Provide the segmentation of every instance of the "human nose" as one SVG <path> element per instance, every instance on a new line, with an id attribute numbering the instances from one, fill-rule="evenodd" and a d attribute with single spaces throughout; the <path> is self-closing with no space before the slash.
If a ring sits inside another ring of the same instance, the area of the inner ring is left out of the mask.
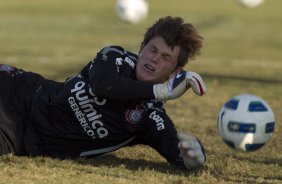
<path id="1" fill-rule="evenodd" d="M 159 54 L 161 53 L 154 53 L 151 59 L 153 62 L 157 64 L 159 61 L 161 55 Z"/>

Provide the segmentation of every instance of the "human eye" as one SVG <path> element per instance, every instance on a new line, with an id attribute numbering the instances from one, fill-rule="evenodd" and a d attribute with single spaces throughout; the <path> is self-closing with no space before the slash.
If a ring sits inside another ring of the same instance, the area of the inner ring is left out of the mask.
<path id="1" fill-rule="evenodd" d="M 169 62 L 171 59 L 172 58 L 168 55 L 163 55 L 163 59 L 164 61 Z"/>
<path id="2" fill-rule="evenodd" d="M 150 47 L 149 49 L 152 53 L 156 53 L 157 51 L 158 50 L 154 47 Z"/>

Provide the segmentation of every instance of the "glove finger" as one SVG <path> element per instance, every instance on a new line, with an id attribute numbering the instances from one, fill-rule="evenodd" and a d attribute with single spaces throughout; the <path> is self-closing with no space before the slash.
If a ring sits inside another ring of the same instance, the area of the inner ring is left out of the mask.
<path id="1" fill-rule="evenodd" d="M 179 148 L 183 150 L 194 149 L 199 144 L 195 141 L 180 141 L 178 145 L 178 149 Z"/>
<path id="2" fill-rule="evenodd" d="M 189 159 L 194 160 L 199 163 L 202 164 L 205 162 L 205 158 L 202 152 L 201 151 L 189 150 L 186 152 L 186 156 L 190 157 L 189 158 Z"/>
<path id="3" fill-rule="evenodd" d="M 183 140 L 188 141 L 195 140 L 197 139 L 193 136 L 189 134 L 179 133 L 177 133 L 177 136 L 179 140 L 181 140 L 185 141 Z"/>
<path id="4" fill-rule="evenodd" d="M 193 159 L 197 157 L 197 155 L 195 151 L 191 149 L 189 150 L 187 150 L 187 154 L 190 158 L 194 158 Z"/>
<path id="5" fill-rule="evenodd" d="M 204 83 L 201 79 L 197 78 L 194 76 L 193 75 L 190 81 L 190 85 L 191 85 L 194 92 L 200 96 L 204 95 L 206 92 L 206 87 Z"/>
<path id="6" fill-rule="evenodd" d="M 196 159 L 199 163 L 204 164 L 205 162 L 205 157 L 202 153 L 196 157 Z"/>
<path id="7" fill-rule="evenodd" d="M 190 71 L 186 73 L 186 78 L 189 79 L 188 82 L 192 87 L 194 92 L 200 96 L 204 95 L 206 92 L 206 86 L 202 78 L 198 73 Z"/>

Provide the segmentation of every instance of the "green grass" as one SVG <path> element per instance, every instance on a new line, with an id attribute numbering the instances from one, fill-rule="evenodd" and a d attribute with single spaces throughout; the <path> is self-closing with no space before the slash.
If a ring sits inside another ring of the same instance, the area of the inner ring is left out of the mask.
<path id="1" fill-rule="evenodd" d="M 255 9 L 247 9 L 239 6 L 235 0 L 200 0 L 196 1 L 180 0 L 171 1 L 165 0 L 149 0 L 150 12 L 148 19 L 140 24 L 132 25 L 119 21 L 114 12 L 114 0 L 101 1 L 95 0 L 87 0 L 79 1 L 71 0 L 49 1 L 37 0 L 10 0 L 0 2 L 0 62 L 13 65 L 40 73 L 48 78 L 62 81 L 66 78 L 75 74 L 104 46 L 114 44 L 123 46 L 132 51 L 137 52 L 145 29 L 158 18 L 165 15 L 182 16 L 187 21 L 195 25 L 205 38 L 202 55 L 188 65 L 186 69 L 196 71 L 202 74 L 207 84 L 208 90 L 207 95 L 201 98 L 196 96 L 190 91 L 181 98 L 167 103 L 166 107 L 178 130 L 192 133 L 201 139 L 207 149 L 207 164 L 203 169 L 192 173 L 180 171 L 169 166 L 164 159 L 149 147 L 141 146 L 125 148 L 104 156 L 92 159 L 60 160 L 39 157 L 35 158 L 19 157 L 8 155 L 0 157 L 0 183 L 110 183 L 136 183 L 165 183 L 169 184 L 198 183 L 282 183 L 282 129 L 281 125 L 282 115 L 282 57 L 281 53 L 282 43 L 281 25 L 282 16 L 281 11 L 282 1 L 276 0 L 268 0 L 261 6 Z M 220 137 L 216 126 L 218 113 L 223 103 L 233 96 L 241 93 L 252 93 L 262 97 L 271 105 L 275 114 L 276 122 L 275 133 L 266 146 L 256 152 L 248 153 L 236 151 L 229 148 L 224 144 Z"/>

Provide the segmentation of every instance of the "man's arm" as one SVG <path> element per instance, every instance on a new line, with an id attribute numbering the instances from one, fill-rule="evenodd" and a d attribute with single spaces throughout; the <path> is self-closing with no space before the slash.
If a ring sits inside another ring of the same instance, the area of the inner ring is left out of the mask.
<path id="1" fill-rule="evenodd" d="M 109 62 L 96 62 L 91 66 L 93 66 L 89 71 L 89 77 L 90 81 L 94 94 L 100 97 L 121 101 L 138 100 L 154 99 L 153 84 L 135 80 L 133 77 L 135 76 L 128 76 L 121 71 L 120 73 L 117 72 L 117 68 Z M 125 69 L 129 66 L 124 66 Z M 134 75 L 133 71 L 132 74 L 130 75 Z"/>
<path id="2" fill-rule="evenodd" d="M 87 65 L 81 72 L 82 76 L 88 78 L 90 82 L 92 89 L 95 95 L 100 97 L 105 98 L 121 101 L 154 99 L 153 84 L 147 82 L 139 81 L 135 80 L 135 67 L 137 56 L 133 54 L 127 52 L 120 47 L 116 46 L 112 46 L 110 47 L 106 47 L 99 52 L 97 54 L 96 58 Z"/>
<path id="3" fill-rule="evenodd" d="M 195 93 L 201 96 L 206 92 L 206 87 L 201 77 L 196 72 L 187 72 L 183 71 L 173 77 L 165 84 L 154 84 L 143 81 L 138 81 L 136 78 L 135 67 L 136 69 L 137 56 L 131 53 L 129 53 L 120 47 L 116 46 L 108 47 L 103 49 L 97 54 L 96 58 L 92 61 L 82 70 L 81 75 L 86 78 L 88 78 L 93 91 L 95 95 L 104 98 L 122 101 L 155 99 L 160 100 L 169 100 L 177 98 L 184 94 L 191 86 Z"/>
<path id="4" fill-rule="evenodd" d="M 187 137 L 184 137 L 183 134 L 178 134 L 172 122 L 168 116 L 164 113 L 159 111 L 152 111 L 148 116 L 143 123 L 144 124 L 141 130 L 140 130 L 138 138 L 141 144 L 145 144 L 150 146 L 163 156 L 170 164 L 178 168 L 191 170 L 200 167 L 204 164 L 205 160 L 205 156 L 204 149 L 201 143 L 195 137 L 191 136 L 187 140 Z"/>

